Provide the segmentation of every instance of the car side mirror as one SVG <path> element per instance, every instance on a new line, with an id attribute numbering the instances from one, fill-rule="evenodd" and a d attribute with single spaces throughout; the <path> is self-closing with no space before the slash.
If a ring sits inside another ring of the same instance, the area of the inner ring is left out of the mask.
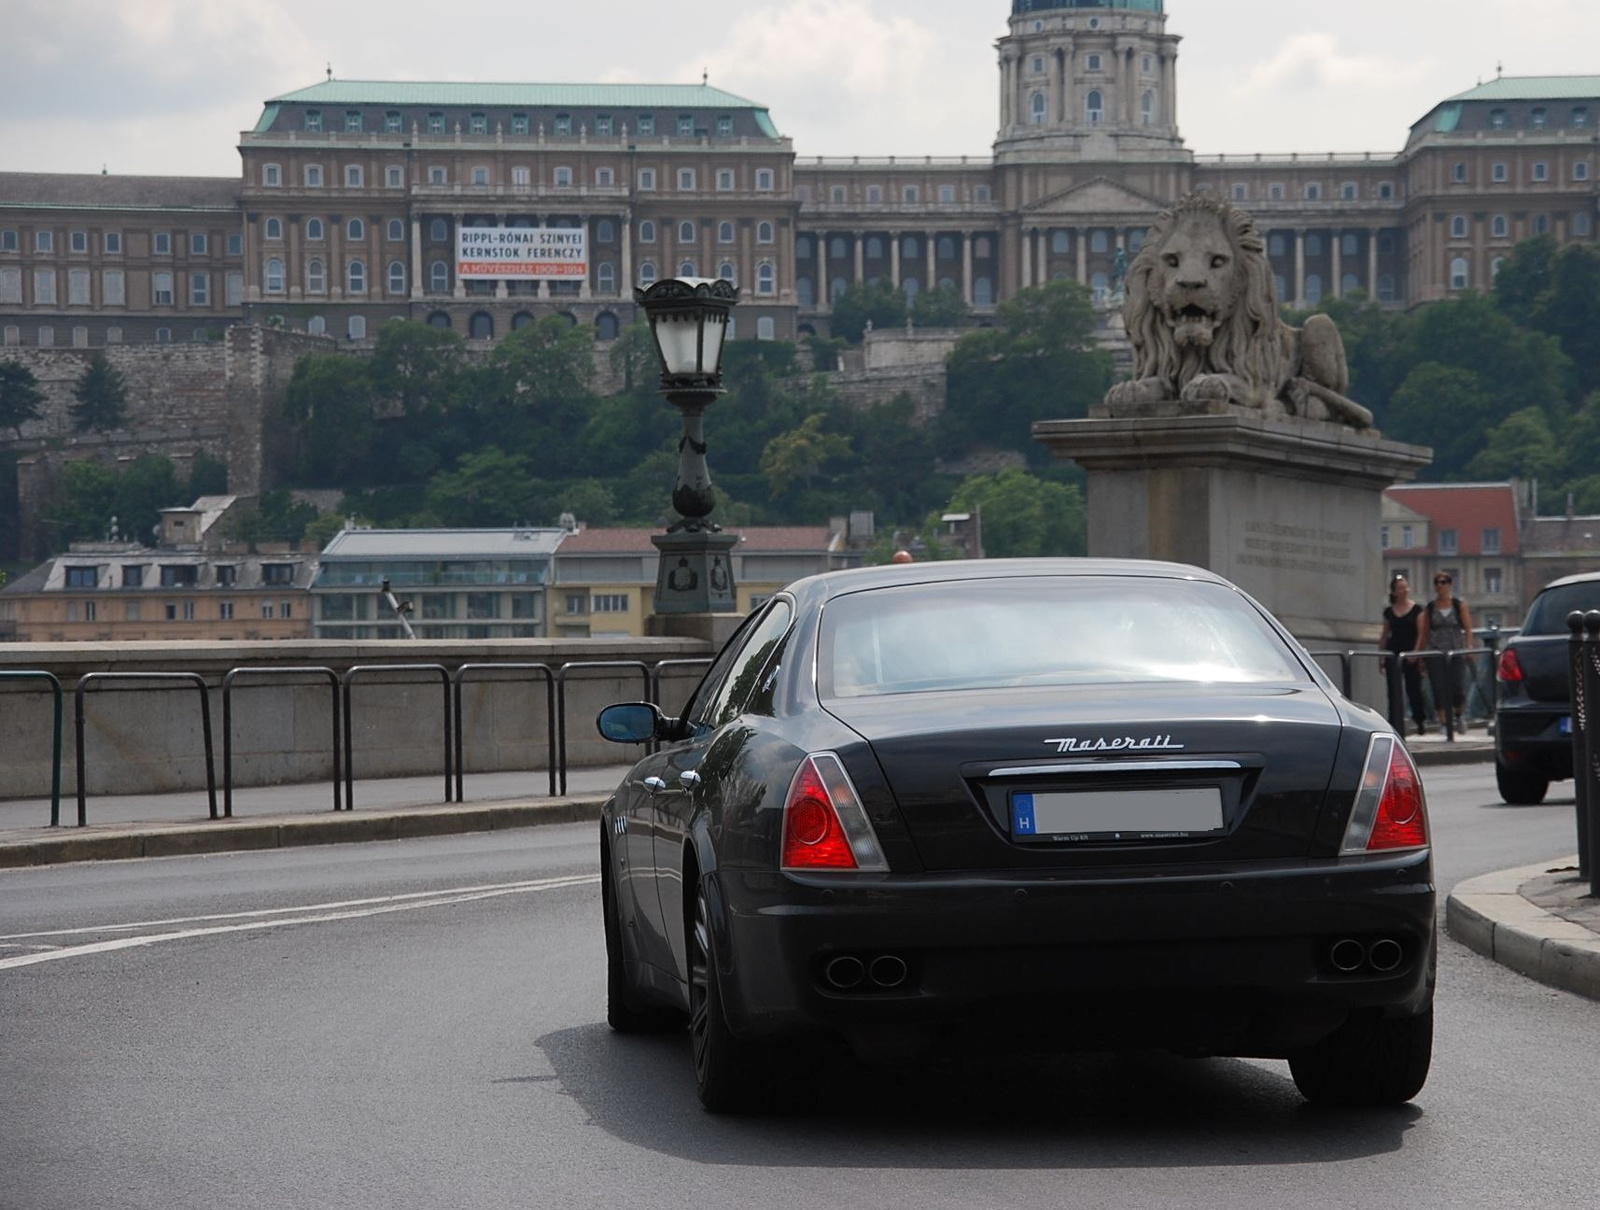
<path id="1" fill-rule="evenodd" d="M 664 736 L 667 730 L 667 721 L 655 705 L 648 703 L 623 703 L 609 706 L 602 710 L 597 719 L 597 727 L 603 738 L 616 743 L 646 743 Z"/>

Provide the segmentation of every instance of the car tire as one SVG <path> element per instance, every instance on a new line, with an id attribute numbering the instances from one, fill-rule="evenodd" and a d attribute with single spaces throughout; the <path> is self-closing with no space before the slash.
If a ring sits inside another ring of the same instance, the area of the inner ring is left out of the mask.
<path id="1" fill-rule="evenodd" d="M 1504 802 L 1513 805 L 1537 805 L 1543 802 L 1549 787 L 1549 777 L 1534 770 L 1512 768 L 1496 760 L 1496 779 L 1498 791 Z"/>
<path id="2" fill-rule="evenodd" d="M 1414 1098 L 1426 1082 L 1431 1062 L 1434 1012 L 1431 1003 L 1424 1013 L 1406 1017 L 1354 1016 L 1326 1039 L 1289 1057 L 1291 1076 L 1302 1095 L 1311 1103 L 1336 1106 L 1376 1106 L 1401 1104 Z"/>
<path id="3" fill-rule="evenodd" d="M 800 1060 L 801 1052 L 748 1041 L 735 1036 L 726 1024 L 720 974 L 713 953 L 706 893 L 702 887 L 696 895 L 694 920 L 689 934 L 690 980 L 690 1032 L 697 1091 L 701 1103 L 710 1113 L 731 1114 L 791 1109 L 807 1102 L 815 1086 Z"/>
<path id="4" fill-rule="evenodd" d="M 607 1023 L 613 1031 L 621 1033 L 656 1033 L 682 1027 L 682 1018 L 666 1010 L 642 1005 L 628 978 L 622 936 L 621 918 L 607 845 L 601 842 L 603 916 L 607 965 Z"/>

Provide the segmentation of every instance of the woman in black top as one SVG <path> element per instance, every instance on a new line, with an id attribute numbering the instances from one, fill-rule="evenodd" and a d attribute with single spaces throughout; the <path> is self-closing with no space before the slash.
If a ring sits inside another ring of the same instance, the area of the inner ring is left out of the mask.
<path id="1" fill-rule="evenodd" d="M 1390 584 L 1389 605 L 1384 611 L 1380 648 L 1397 658 L 1401 653 L 1419 650 L 1421 642 L 1420 618 L 1424 611 L 1411 597 L 1408 583 L 1404 575 L 1395 575 Z M 1406 695 L 1418 734 L 1424 734 L 1426 715 L 1419 660 L 1401 660 Z M 1397 729 L 1403 730 L 1401 707 L 1397 693 L 1390 703 L 1389 717 Z"/>

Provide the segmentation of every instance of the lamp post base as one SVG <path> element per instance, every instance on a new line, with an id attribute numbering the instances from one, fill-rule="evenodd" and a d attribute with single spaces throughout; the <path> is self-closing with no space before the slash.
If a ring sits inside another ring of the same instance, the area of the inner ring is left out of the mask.
<path id="1" fill-rule="evenodd" d="M 739 541 L 737 534 L 700 530 L 652 535 L 650 540 L 660 553 L 658 574 L 653 607 L 656 615 L 710 614 L 737 614 L 738 606 L 730 551 Z"/>

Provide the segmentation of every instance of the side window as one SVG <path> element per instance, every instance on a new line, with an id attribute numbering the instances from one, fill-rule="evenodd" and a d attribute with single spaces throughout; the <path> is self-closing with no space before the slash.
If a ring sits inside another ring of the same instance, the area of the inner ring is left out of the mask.
<path id="1" fill-rule="evenodd" d="M 787 601 L 777 600 L 755 627 L 730 668 L 712 704 L 711 717 L 706 720 L 710 726 L 722 726 L 732 721 L 745 711 L 756 693 L 758 680 L 789 630 L 793 612 Z"/>
<path id="2" fill-rule="evenodd" d="M 772 619 L 781 612 L 782 620 L 778 633 L 788 628 L 791 607 L 784 601 L 776 601 L 759 615 L 754 615 L 744 624 L 719 655 L 686 708 L 684 716 L 688 721 L 692 732 L 701 733 L 718 725 L 717 720 L 745 661 L 761 645 L 757 641 Z"/>

